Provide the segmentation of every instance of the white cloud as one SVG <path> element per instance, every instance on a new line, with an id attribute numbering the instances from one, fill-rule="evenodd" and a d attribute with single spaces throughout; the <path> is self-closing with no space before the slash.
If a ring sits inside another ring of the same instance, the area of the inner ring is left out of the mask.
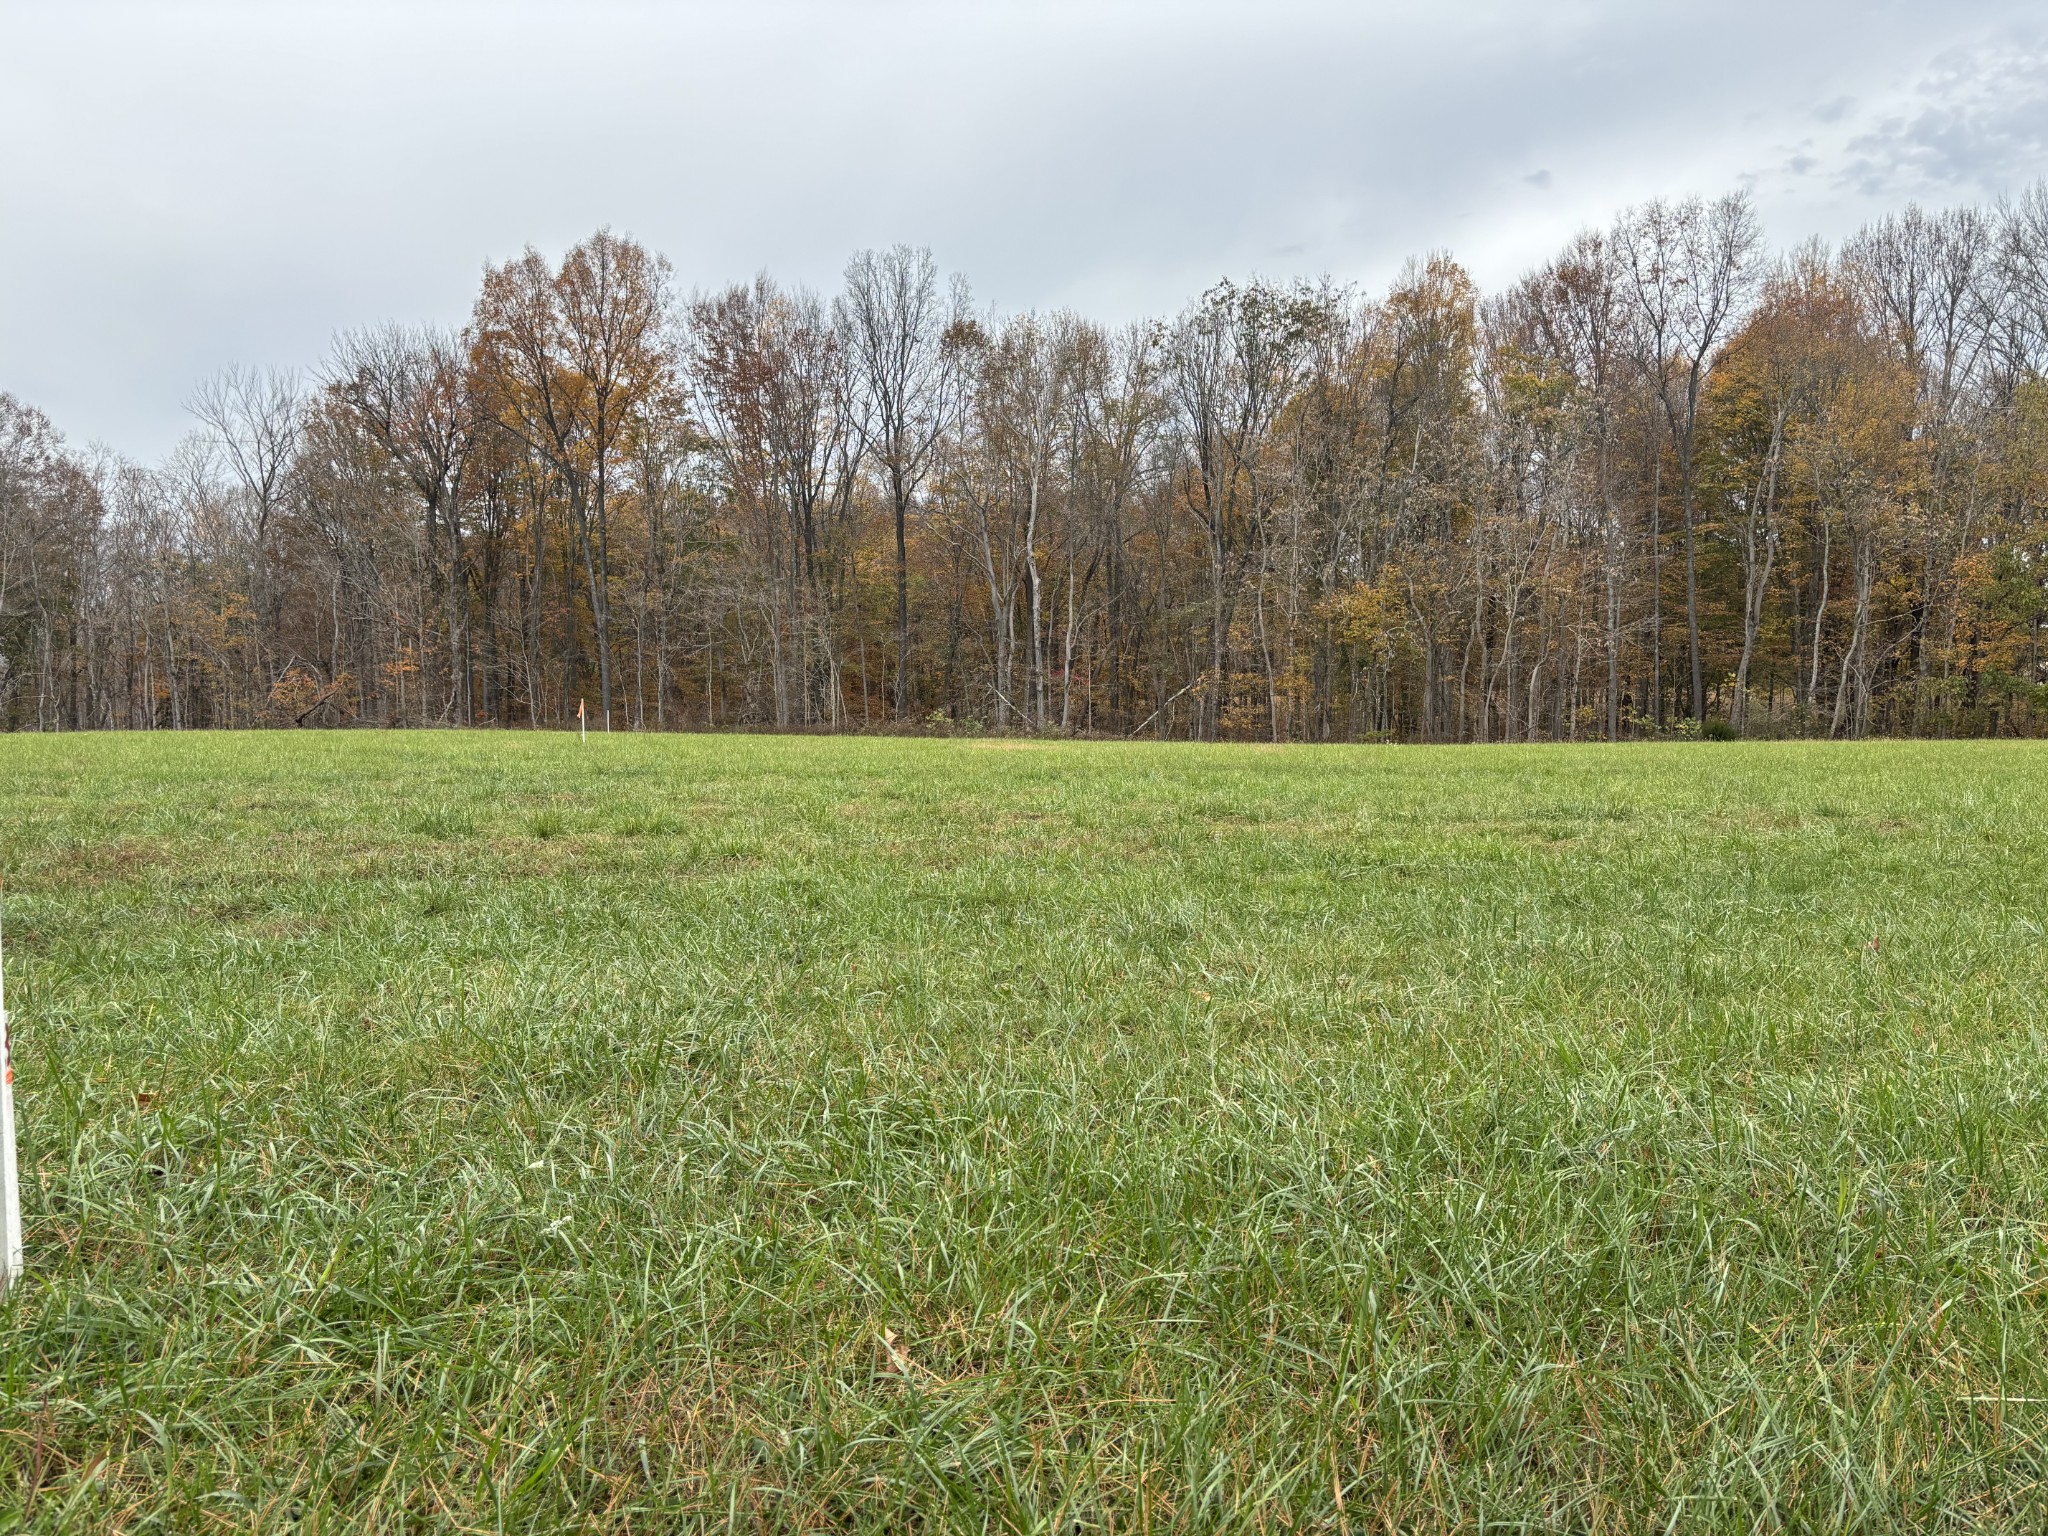
<path id="1" fill-rule="evenodd" d="M 722 3 L 108 4 L 0 2 L 0 386 L 40 403 L 73 435 L 153 456 L 185 430 L 178 404 L 198 377 L 228 362 L 315 362 L 335 330 L 387 317 L 460 322 L 482 265 L 532 243 L 556 250 L 605 222 L 665 251 L 686 287 L 741 279 L 760 269 L 827 287 L 857 246 L 922 241 L 1001 307 L 1075 305 L 1114 318 L 1173 308 L 1223 273 L 1322 274 L 1378 285 L 1411 253 L 1449 247 L 1490 284 L 1508 280 L 1586 223 L 1644 197 L 1752 185 L 1778 238 L 1842 234 L 1898 196 L 1990 196 L 2042 162 L 2042 52 L 2013 44 L 2028 8 L 2009 0 L 1951 0 L 1945 7 L 1851 0 L 1740 0 L 1686 10 L 1587 0 L 1545 6 L 1262 0 L 1113 3 Z"/>

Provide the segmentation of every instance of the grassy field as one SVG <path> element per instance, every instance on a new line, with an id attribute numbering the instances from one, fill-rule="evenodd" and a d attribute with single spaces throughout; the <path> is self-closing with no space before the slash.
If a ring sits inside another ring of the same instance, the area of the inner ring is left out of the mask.
<path id="1" fill-rule="evenodd" d="M 79 1530 L 1641 1531 L 2048 1528 L 2048 751 L 2001 744 L 1342 750 L 805 739 L 314 734 L 0 738 L 0 807 L 31 1276 L 0 1308 L 0 1529 Z"/>

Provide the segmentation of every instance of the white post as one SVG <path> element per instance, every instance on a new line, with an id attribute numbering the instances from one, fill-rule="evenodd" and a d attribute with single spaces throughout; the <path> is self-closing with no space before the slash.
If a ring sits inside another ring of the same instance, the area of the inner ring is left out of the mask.
<path id="1" fill-rule="evenodd" d="M 579 726 L 579 740 L 587 746 L 587 725 L 585 702 L 579 698 L 579 710 L 578 714 Z"/>
<path id="2" fill-rule="evenodd" d="M 4 1293 L 23 1271 L 23 1247 L 13 1102 L 13 1069 L 4 984 L 4 930 L 0 930 L 0 1293 Z M 0 915 L 4 915 L 4 902 L 0 902 Z"/>

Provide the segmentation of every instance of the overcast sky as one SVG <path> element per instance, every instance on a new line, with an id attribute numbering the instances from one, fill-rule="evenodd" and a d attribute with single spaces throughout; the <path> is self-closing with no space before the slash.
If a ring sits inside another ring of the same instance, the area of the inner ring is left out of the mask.
<path id="1" fill-rule="evenodd" d="M 191 425 L 181 405 L 196 380 L 226 364 L 316 365 L 336 331 L 384 319 L 461 322 L 483 266 L 533 243 L 551 255 L 605 223 L 668 254 L 686 291 L 760 271 L 830 289 L 850 251 L 900 241 L 926 245 L 1000 308 L 1074 306 L 1109 320 L 1171 310 L 1221 275 L 1327 276 L 1379 286 L 1412 254 L 1447 247 L 1492 286 L 1542 259 L 1576 227 L 1645 197 L 1752 188 L 1774 240 L 1838 236 L 1899 203 L 1989 200 L 2048 171 L 2048 26 L 2016 0 L 1473 3 L 1273 0 L 1250 3 L 619 3 L 200 4 L 0 0 L 0 388 L 42 407 L 70 438 L 156 459 Z"/>

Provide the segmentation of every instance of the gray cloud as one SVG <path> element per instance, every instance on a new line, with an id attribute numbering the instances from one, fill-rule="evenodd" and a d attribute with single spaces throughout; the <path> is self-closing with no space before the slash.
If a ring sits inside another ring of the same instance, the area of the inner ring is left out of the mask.
<path id="1" fill-rule="evenodd" d="M 1899 193 L 1995 194 L 2041 144 L 2039 52 L 2012 51 L 2028 7 L 2002 0 L 1920 4 L 1743 0 L 1685 11 L 1600 0 L 1442 5 L 1305 0 L 1058 3 L 481 4 L 65 4 L 0 0 L 0 338 L 0 386 L 42 404 L 68 432 L 142 455 L 162 453 L 188 425 L 177 405 L 199 377 L 229 362 L 311 364 L 336 330 L 389 317 L 460 323 L 482 266 L 532 243 L 554 252 L 605 222 L 668 253 L 685 288 L 741 279 L 760 269 L 828 288 L 853 248 L 899 240 L 925 243 L 1001 307 L 1076 305 L 1111 319 L 1170 309 L 1223 274 L 1324 275 L 1378 285 L 1412 252 L 1450 248 L 1489 284 L 1508 280 L 1584 224 L 1644 197 L 1752 185 L 1778 238 L 1844 234 Z"/>
<path id="2" fill-rule="evenodd" d="M 1848 141 L 1841 180 L 1866 197 L 1944 195 L 2014 187 L 2048 169 L 2048 42 L 2032 30 L 2012 30 L 1971 45 L 1944 50 L 1916 82 L 1905 100 Z"/>

